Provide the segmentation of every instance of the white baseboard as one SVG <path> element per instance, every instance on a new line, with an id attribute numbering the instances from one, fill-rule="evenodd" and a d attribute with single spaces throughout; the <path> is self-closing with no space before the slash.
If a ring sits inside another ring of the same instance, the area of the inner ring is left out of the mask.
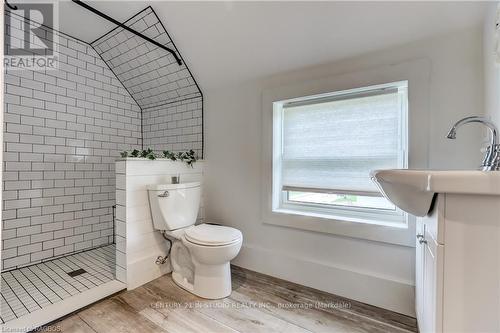
<path id="1" fill-rule="evenodd" d="M 155 264 L 156 259 L 159 253 L 165 255 L 164 253 L 158 252 L 139 258 L 132 262 L 127 262 L 127 289 L 132 290 L 145 284 L 162 276 L 171 272 L 172 271 L 170 263 L 170 258 L 165 264 L 159 265 Z"/>
<path id="2" fill-rule="evenodd" d="M 53 321 L 106 297 L 125 289 L 126 285 L 116 280 L 114 280 L 75 295 L 56 303 L 50 305 L 44 308 L 3 324 L 1 327 L 1 332 L 28 332 Z"/>
<path id="3" fill-rule="evenodd" d="M 351 299 L 383 308 L 414 317 L 415 313 L 414 302 L 414 285 L 404 281 L 397 281 L 350 270 L 344 267 L 338 267 L 321 262 L 315 262 L 302 258 L 298 258 L 266 249 L 244 244 L 239 255 L 231 262 L 235 265 L 265 274 Z"/>

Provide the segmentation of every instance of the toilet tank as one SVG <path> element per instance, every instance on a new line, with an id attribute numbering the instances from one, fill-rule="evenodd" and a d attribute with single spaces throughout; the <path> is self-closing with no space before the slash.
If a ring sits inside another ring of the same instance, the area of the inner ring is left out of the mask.
<path id="1" fill-rule="evenodd" d="M 153 224 L 156 230 L 164 230 L 169 231 L 194 225 L 196 221 L 200 204 L 201 190 L 201 184 L 198 182 L 189 182 L 191 183 L 150 185 L 148 187 L 148 193 Z"/>

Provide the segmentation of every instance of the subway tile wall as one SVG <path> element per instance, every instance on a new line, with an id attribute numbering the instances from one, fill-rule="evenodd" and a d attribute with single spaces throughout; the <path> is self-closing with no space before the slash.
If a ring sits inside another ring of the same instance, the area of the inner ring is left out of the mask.
<path id="1" fill-rule="evenodd" d="M 19 70 L 8 70 L 5 74 L 4 192 L 2 269 L 8 269 L 35 263 L 42 260 L 76 251 L 111 243 L 113 239 L 112 207 L 115 202 L 115 160 L 120 151 L 141 147 L 141 109 L 106 64 L 91 46 L 59 33 L 59 69 L 43 71 Z M 7 42 L 17 33 L 18 19 L 13 17 L 13 26 L 6 26 Z"/>
<path id="2" fill-rule="evenodd" d="M 201 97 L 197 97 L 173 103 L 165 106 L 149 108 L 143 110 L 143 116 L 144 146 L 160 151 L 166 149 L 172 151 L 185 151 L 191 149 L 195 150 L 200 158 L 202 151 L 202 105 L 203 101 Z"/>
<path id="3" fill-rule="evenodd" d="M 170 53 L 140 38 L 118 27 L 91 44 L 106 62 L 126 88 L 142 110 L 142 127 L 144 147 L 149 147 L 159 151 L 166 149 L 176 151 L 194 149 L 201 158 L 203 149 L 202 116 L 203 101 L 201 92 L 185 63 L 180 66 Z M 127 25 L 147 36 L 174 50 L 179 54 L 168 34 L 151 7 L 148 7 L 127 21 Z"/>

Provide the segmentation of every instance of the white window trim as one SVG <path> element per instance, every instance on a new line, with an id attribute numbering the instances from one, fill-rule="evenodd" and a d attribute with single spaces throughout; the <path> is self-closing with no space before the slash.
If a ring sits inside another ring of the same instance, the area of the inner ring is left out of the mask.
<path id="1" fill-rule="evenodd" d="M 303 96 L 310 96 L 374 85 L 384 84 L 389 82 L 408 81 L 408 168 L 428 168 L 429 118 L 429 102 L 430 60 L 424 59 L 411 61 L 345 74 L 268 89 L 263 92 L 262 123 L 263 134 L 262 149 L 262 222 L 267 224 L 324 233 L 408 246 L 415 246 L 415 218 L 411 215 L 408 220 L 407 228 L 395 227 L 391 225 L 369 224 L 363 219 L 341 217 L 337 219 L 330 216 L 326 218 L 320 214 L 311 212 L 310 216 L 300 215 L 293 211 L 282 210 L 278 212 L 273 212 L 273 190 L 273 165 L 280 162 L 273 155 L 273 125 L 273 103 Z"/>

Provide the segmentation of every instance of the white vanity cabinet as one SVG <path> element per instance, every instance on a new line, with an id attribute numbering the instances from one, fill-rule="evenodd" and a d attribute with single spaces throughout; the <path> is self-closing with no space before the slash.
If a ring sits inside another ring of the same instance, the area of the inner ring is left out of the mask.
<path id="1" fill-rule="evenodd" d="M 417 220 L 416 265 L 416 312 L 420 332 L 500 332 L 500 196 L 486 195 L 450 194 L 436 194 L 430 214 Z"/>
<path id="2" fill-rule="evenodd" d="M 500 171 L 458 170 L 419 170 L 395 169 L 372 171 L 371 176 L 383 194 L 398 207 L 416 216 L 424 216 L 417 219 L 416 272 L 416 311 L 420 332 L 444 332 L 448 333 L 471 332 L 500 332 Z"/>

